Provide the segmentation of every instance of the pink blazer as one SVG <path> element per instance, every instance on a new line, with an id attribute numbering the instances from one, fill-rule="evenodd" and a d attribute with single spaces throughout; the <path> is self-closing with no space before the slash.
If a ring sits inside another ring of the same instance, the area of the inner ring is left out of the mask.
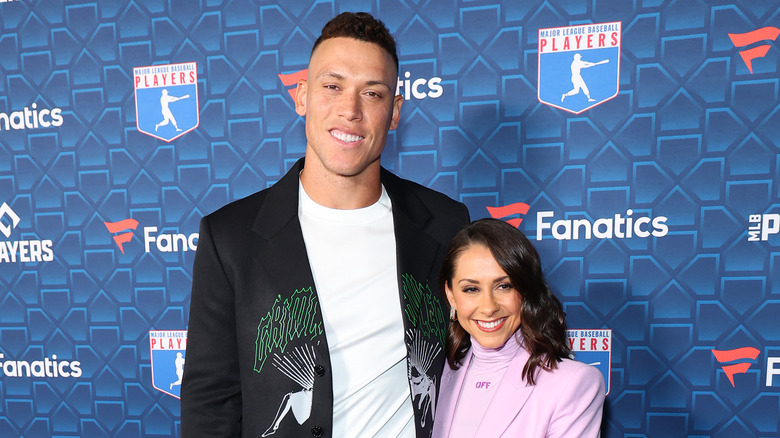
<path id="1" fill-rule="evenodd" d="M 525 349 L 521 349 L 508 368 L 483 418 L 474 418 L 479 424 L 476 436 L 483 438 L 506 437 L 529 437 L 533 438 L 558 437 L 584 438 L 599 437 L 605 393 L 604 378 L 596 368 L 573 360 L 564 359 L 553 372 L 539 371 L 535 386 L 529 386 L 521 377 L 523 367 L 530 356 Z M 472 355 L 470 350 L 464 359 L 463 365 L 456 371 L 445 364 L 433 431 L 433 438 L 457 437 L 457 431 L 450 431 L 456 405 Z"/>

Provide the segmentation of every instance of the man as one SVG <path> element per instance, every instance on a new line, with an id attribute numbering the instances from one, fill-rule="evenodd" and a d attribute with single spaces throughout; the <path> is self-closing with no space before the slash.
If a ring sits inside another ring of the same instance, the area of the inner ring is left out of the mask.
<path id="1" fill-rule="evenodd" d="M 202 219 L 195 262 L 185 371 L 182 386 L 182 436 L 303 437 L 430 436 L 444 354 L 446 323 L 443 296 L 436 285 L 441 260 L 453 234 L 469 221 L 466 207 L 436 192 L 397 177 L 379 166 L 388 131 L 397 128 L 403 98 L 395 95 L 398 67 L 395 42 L 383 24 L 366 13 L 343 13 L 327 23 L 312 50 L 307 78 L 297 84 L 296 113 L 306 117 L 306 156 L 272 187 L 230 204 Z"/>

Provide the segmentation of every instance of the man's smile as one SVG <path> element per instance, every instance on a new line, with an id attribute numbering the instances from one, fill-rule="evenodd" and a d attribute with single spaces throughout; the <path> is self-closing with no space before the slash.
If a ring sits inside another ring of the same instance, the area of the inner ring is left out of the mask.
<path id="1" fill-rule="evenodd" d="M 330 131 L 330 134 L 335 138 L 343 142 L 347 143 L 351 143 L 359 141 L 365 138 L 357 135 L 349 134 L 335 129 Z"/>

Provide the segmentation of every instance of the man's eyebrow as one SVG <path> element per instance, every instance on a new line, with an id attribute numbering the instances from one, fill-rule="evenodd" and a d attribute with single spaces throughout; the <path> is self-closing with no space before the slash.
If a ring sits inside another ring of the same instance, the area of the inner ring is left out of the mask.
<path id="1" fill-rule="evenodd" d="M 343 80 L 346 78 L 341 74 L 330 71 L 326 71 L 317 75 L 316 78 L 331 78 L 337 80 Z M 394 89 L 389 84 L 384 81 L 380 80 L 369 80 L 365 82 L 365 85 L 370 86 L 377 86 L 377 85 L 386 87 L 389 91 Z"/>
<path id="2" fill-rule="evenodd" d="M 319 78 L 328 77 L 339 80 L 343 80 L 344 76 L 340 74 L 334 72 L 328 71 L 326 71 L 321 73 L 316 77 Z"/>
<path id="3" fill-rule="evenodd" d="M 366 82 L 366 85 L 371 86 L 373 86 L 380 85 L 388 88 L 388 90 L 392 90 L 392 88 L 390 85 L 383 81 L 379 80 L 372 80 Z"/>

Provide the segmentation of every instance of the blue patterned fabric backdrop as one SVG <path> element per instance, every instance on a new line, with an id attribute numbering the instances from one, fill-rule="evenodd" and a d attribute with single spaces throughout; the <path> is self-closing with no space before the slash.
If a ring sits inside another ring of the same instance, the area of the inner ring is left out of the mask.
<path id="1" fill-rule="evenodd" d="M 540 250 L 546 274 L 565 307 L 573 347 L 580 360 L 599 365 L 609 384 L 602 433 L 604 437 L 780 437 L 780 197 L 779 12 L 777 2 L 570 0 L 531 1 L 449 0 L 195 0 L 0 0 L 0 437 L 138 437 L 179 436 L 179 377 L 186 340 L 191 271 L 200 217 L 227 203 L 274 184 L 305 151 L 303 120 L 295 114 L 291 95 L 322 25 L 339 12 L 364 9 L 384 20 L 399 42 L 399 92 L 405 98 L 399 130 L 391 133 L 382 160 L 385 168 L 467 203 L 473 218 L 497 216 L 522 229 Z"/>

